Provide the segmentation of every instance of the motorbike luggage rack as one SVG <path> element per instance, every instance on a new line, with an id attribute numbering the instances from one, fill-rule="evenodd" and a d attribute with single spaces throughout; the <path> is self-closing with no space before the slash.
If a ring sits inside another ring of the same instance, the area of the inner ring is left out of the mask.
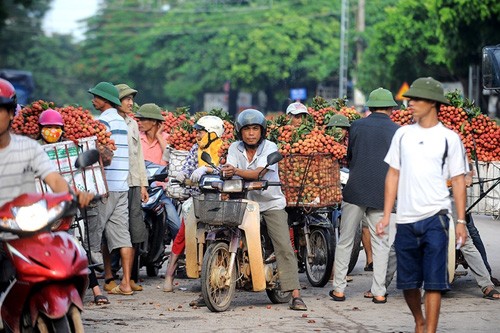
<path id="1" fill-rule="evenodd" d="M 219 226 L 226 225 L 224 226 L 234 227 L 238 226 L 242 223 L 247 203 L 240 200 L 205 200 L 203 196 L 196 196 L 198 197 L 193 197 L 194 213 L 198 221 L 210 225 Z"/>

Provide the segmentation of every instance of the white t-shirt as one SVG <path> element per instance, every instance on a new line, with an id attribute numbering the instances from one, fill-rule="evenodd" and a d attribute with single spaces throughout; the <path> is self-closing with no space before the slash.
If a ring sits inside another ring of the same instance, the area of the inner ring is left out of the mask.
<path id="1" fill-rule="evenodd" d="M 240 169 L 247 170 L 254 170 L 260 167 L 265 167 L 267 163 L 267 156 L 273 152 L 277 151 L 277 147 L 276 144 L 268 140 L 264 140 L 259 146 L 256 153 L 251 161 L 248 161 L 247 155 L 242 141 L 239 141 L 232 143 L 228 150 L 227 163 Z M 265 190 L 257 190 L 249 191 L 247 197 L 249 200 L 256 201 L 259 205 L 260 212 L 271 210 L 284 209 L 286 206 L 286 200 L 279 186 L 270 186 Z M 272 182 L 279 182 L 278 163 L 267 167 L 268 170 L 262 179 Z"/>
<path id="2" fill-rule="evenodd" d="M 51 172 L 56 172 L 55 167 L 39 143 L 27 137 L 13 134 L 11 133 L 11 140 L 8 146 L 0 150 L 0 206 L 22 194 L 36 192 L 36 183 L 35 178 L 45 179 Z"/>
<path id="3" fill-rule="evenodd" d="M 446 181 L 450 178 L 467 172 L 467 162 L 464 147 L 458 135 L 440 123 L 431 128 L 424 128 L 417 124 L 404 126 L 397 130 L 392 140 L 390 148 L 384 160 L 393 168 L 399 170 L 399 178 L 397 200 L 397 223 L 410 223 L 419 221 L 434 215 L 444 208 L 451 212 L 451 204 Z"/>

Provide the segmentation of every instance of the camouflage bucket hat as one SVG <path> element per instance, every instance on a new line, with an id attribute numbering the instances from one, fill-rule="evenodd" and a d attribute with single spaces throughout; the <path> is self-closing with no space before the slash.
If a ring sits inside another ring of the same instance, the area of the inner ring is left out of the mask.
<path id="1" fill-rule="evenodd" d="M 444 90 L 442 84 L 438 81 L 429 76 L 425 78 L 419 78 L 414 81 L 411 85 L 409 90 L 403 94 L 404 97 L 413 98 L 420 98 L 439 102 L 445 104 L 451 104 L 448 100 L 444 95 Z"/>
<path id="2" fill-rule="evenodd" d="M 119 94 L 119 98 L 120 100 L 127 96 L 132 95 L 134 98 L 137 93 L 137 90 L 133 89 L 126 84 L 118 84 L 114 86 L 118 89 Z"/>

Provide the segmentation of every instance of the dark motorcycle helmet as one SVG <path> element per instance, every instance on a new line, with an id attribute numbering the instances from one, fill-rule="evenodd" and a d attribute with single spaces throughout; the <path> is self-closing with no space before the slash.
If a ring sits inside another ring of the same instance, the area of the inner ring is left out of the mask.
<path id="1" fill-rule="evenodd" d="M 266 137 L 267 126 L 267 122 L 263 114 L 259 111 L 255 109 L 244 109 L 238 116 L 236 122 L 236 129 L 237 135 L 240 140 L 242 139 L 241 134 L 241 129 L 246 126 L 253 125 L 259 125 L 262 129 L 261 133 L 261 137 L 259 141 L 259 145 Z"/>
<path id="2" fill-rule="evenodd" d="M 13 86 L 9 81 L 0 78 L 0 105 L 5 107 L 10 110 L 11 109 L 15 109 L 17 105 L 17 100 L 15 88 Z"/>

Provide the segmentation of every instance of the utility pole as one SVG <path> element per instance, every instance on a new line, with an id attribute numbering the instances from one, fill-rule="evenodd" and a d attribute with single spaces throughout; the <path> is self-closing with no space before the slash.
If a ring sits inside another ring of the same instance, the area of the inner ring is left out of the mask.
<path id="1" fill-rule="evenodd" d="M 347 36 L 348 32 L 348 12 L 349 0 L 342 0 L 341 17 L 340 45 L 340 55 L 339 78 L 339 92 L 338 97 L 343 98 L 347 93 L 347 78 L 348 68 L 347 64 L 348 58 L 348 40 Z"/>
<path id="2" fill-rule="evenodd" d="M 357 32 L 361 35 L 365 30 L 365 0 L 358 0 L 358 8 L 357 17 L 356 28 Z M 356 66 L 359 66 L 364 48 L 364 43 L 362 38 L 358 37 L 356 41 Z"/>

